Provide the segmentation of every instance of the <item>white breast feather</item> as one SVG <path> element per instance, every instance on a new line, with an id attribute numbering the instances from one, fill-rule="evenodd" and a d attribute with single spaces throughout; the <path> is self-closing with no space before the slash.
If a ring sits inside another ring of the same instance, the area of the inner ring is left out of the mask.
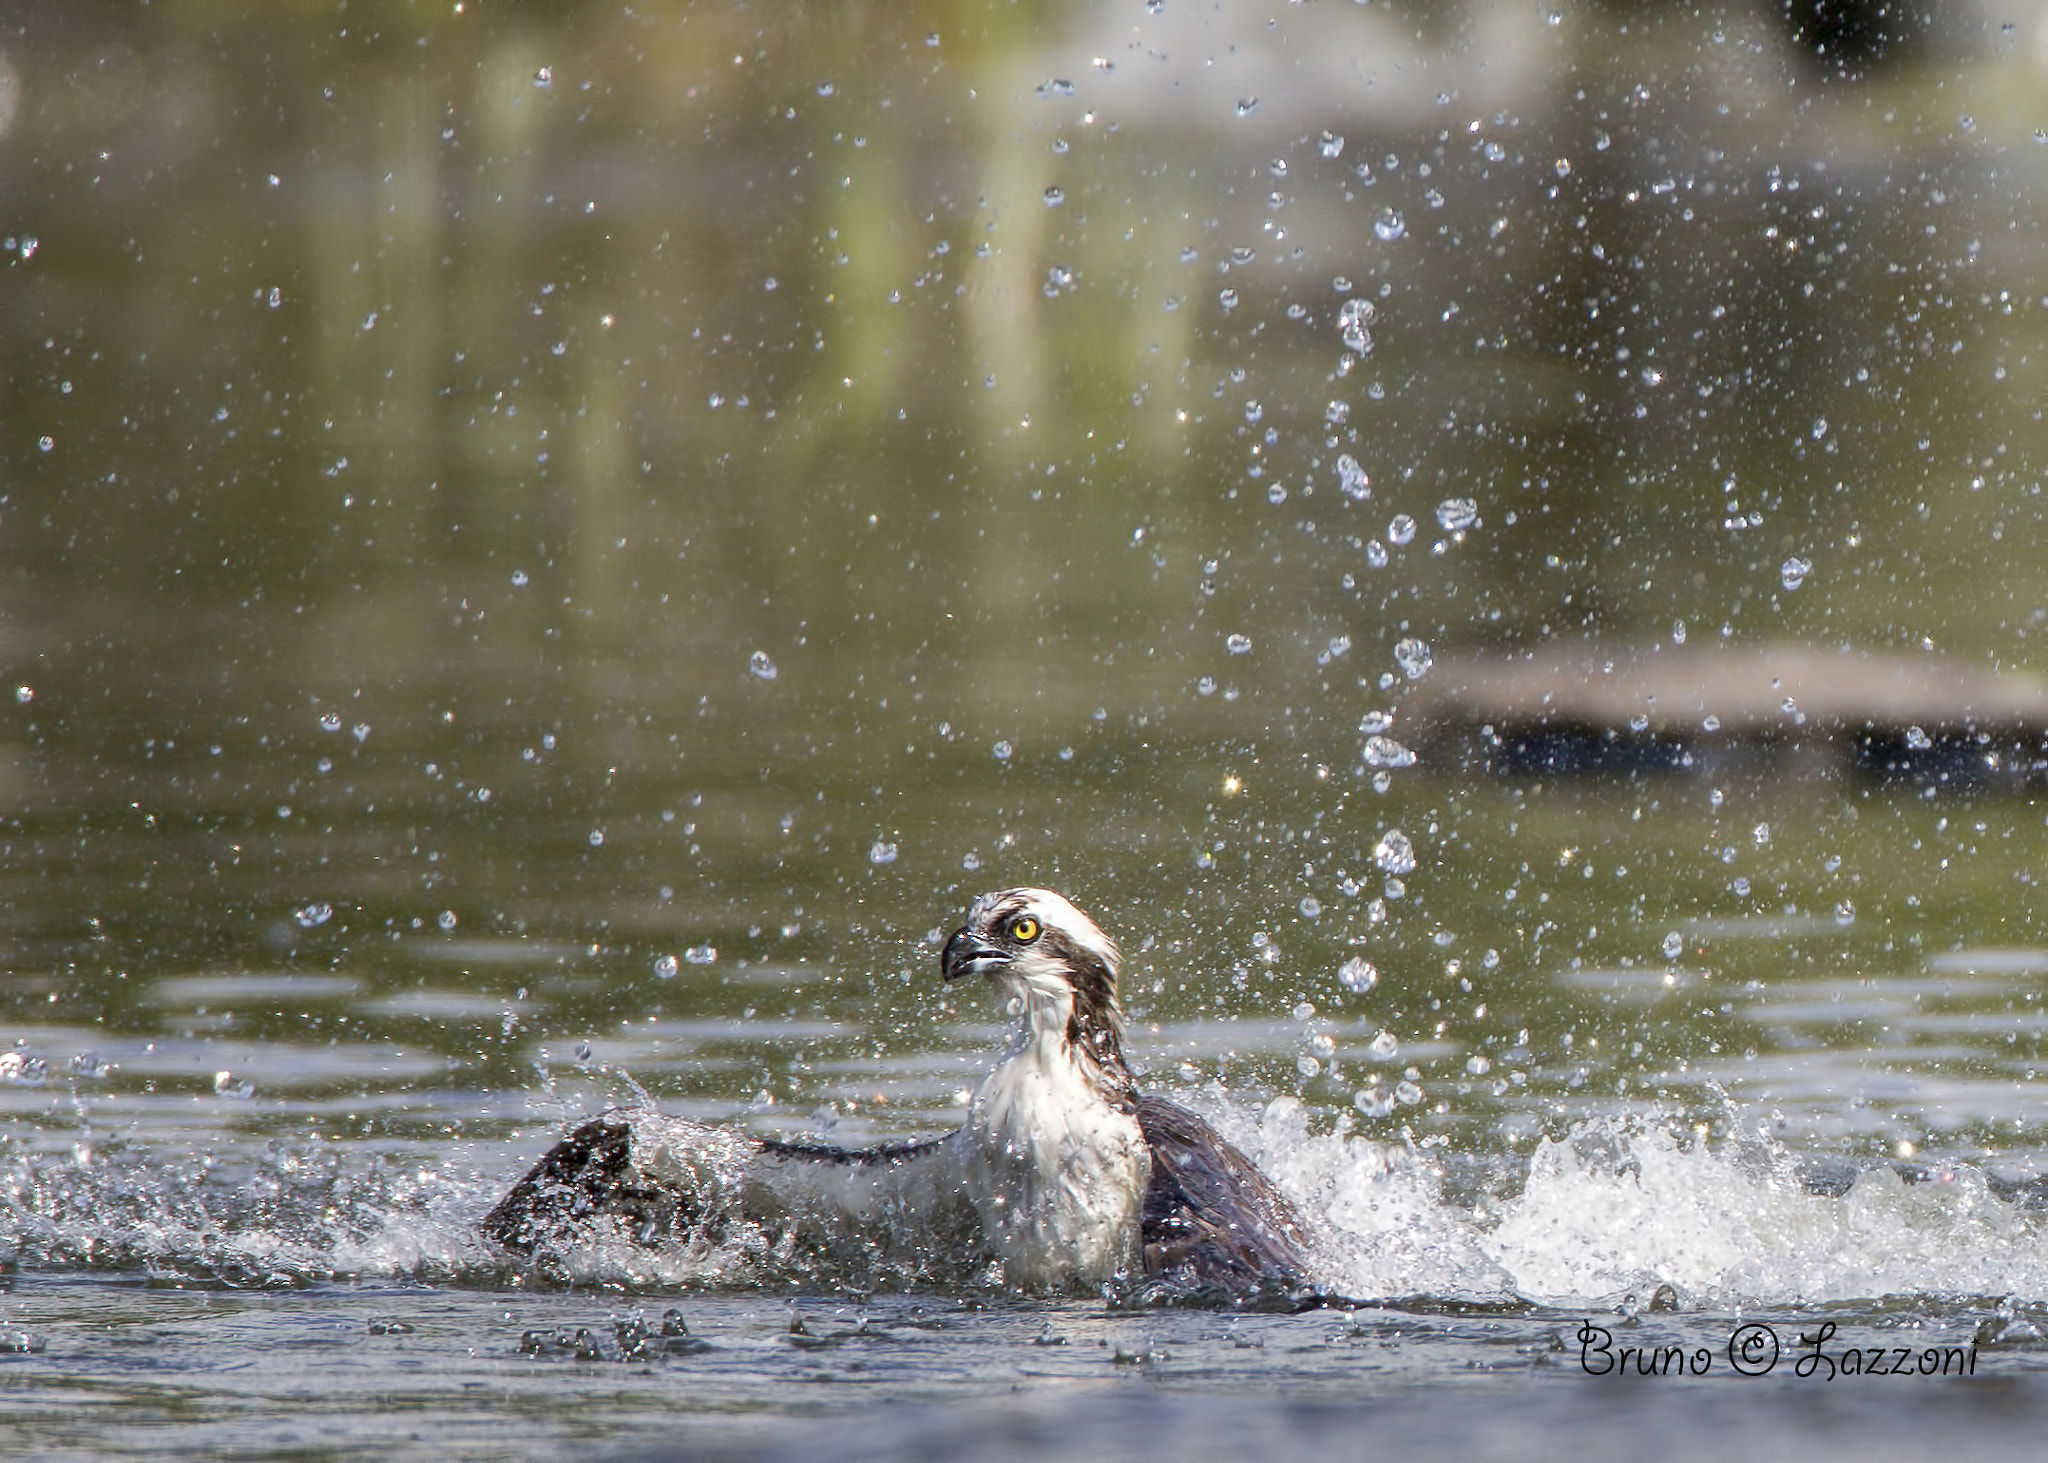
<path id="1" fill-rule="evenodd" d="M 1112 1106 L 1067 1050 L 1066 1031 L 1072 1008 L 1071 989 L 1051 961 L 1030 953 L 1013 961 L 999 977 L 1024 1008 L 1020 1037 L 976 1091 L 964 1127 L 955 1135 L 964 1186 L 1001 1261 L 1007 1284 L 1029 1289 L 1098 1283 L 1129 1269 L 1136 1259 L 1143 1193 L 1149 1179 L 1150 1155 L 1135 1117 Z"/>

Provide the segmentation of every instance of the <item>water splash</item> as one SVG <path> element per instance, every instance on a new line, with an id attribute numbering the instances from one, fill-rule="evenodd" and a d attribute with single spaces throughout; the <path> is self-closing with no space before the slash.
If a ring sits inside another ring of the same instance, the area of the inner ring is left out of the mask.
<path id="1" fill-rule="evenodd" d="M 1338 324 L 1340 339 L 1346 350 L 1362 356 L 1372 350 L 1372 343 L 1369 328 L 1377 309 L 1371 301 L 1360 298 L 1345 300 L 1339 311 Z"/>
<path id="2" fill-rule="evenodd" d="M 1373 857 L 1378 867 L 1388 874 L 1398 876 L 1411 872 L 1418 865 L 1412 842 L 1401 829 L 1392 829 L 1384 833 L 1373 850 Z"/>
<path id="3" fill-rule="evenodd" d="M 1433 653 L 1427 643 L 1415 637 L 1405 637 L 1395 644 L 1394 657 L 1405 676 L 1411 680 L 1418 680 L 1425 675 L 1434 664 Z"/>

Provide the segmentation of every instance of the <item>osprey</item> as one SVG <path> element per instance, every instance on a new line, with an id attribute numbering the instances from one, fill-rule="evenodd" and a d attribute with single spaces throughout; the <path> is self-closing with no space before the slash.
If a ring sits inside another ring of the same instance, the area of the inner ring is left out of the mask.
<path id="1" fill-rule="evenodd" d="M 1018 888 L 979 897 L 940 952 L 943 979 L 986 978 L 1019 1014 L 1019 1029 L 973 1095 L 962 1127 L 944 1136 L 865 1149 L 763 1139 L 644 1111 L 607 1113 L 568 1132 L 481 1222 L 484 1235 L 509 1251 L 538 1259 L 612 1228 L 647 1246 L 679 1243 L 735 1220 L 753 1221 L 830 1250 L 835 1234 L 892 1232 L 902 1244 L 959 1242 L 964 1252 L 997 1262 L 1004 1285 L 1054 1291 L 1143 1279 L 1180 1293 L 1305 1297 L 1311 1292 L 1308 1227 L 1265 1175 L 1198 1115 L 1160 1097 L 1140 1094 L 1127 1061 L 1116 984 L 1122 958 L 1115 943 L 1067 898 L 1046 889 Z"/>

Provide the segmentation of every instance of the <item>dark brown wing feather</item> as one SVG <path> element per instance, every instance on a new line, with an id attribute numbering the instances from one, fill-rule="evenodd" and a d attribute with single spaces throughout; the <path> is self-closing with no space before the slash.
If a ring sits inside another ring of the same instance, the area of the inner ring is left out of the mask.
<path id="1" fill-rule="evenodd" d="M 674 1220 L 675 1196 L 626 1183 L 631 1167 L 632 1130 L 621 1116 L 609 1114 L 581 1124 L 558 1141 L 482 1220 L 479 1227 L 484 1237 L 517 1254 L 531 1254 L 538 1247 L 567 1237 L 601 1213 L 621 1216 L 636 1232 L 665 1233 Z"/>
<path id="2" fill-rule="evenodd" d="M 1152 1171 L 1142 1210 L 1143 1257 L 1146 1276 L 1195 1291 L 1223 1290 L 1238 1294 L 1261 1290 L 1299 1290 L 1311 1285 L 1308 1229 L 1295 1210 L 1255 1165 L 1197 1115 L 1163 1098 L 1139 1097 L 1135 1113 L 1152 1156 Z"/>

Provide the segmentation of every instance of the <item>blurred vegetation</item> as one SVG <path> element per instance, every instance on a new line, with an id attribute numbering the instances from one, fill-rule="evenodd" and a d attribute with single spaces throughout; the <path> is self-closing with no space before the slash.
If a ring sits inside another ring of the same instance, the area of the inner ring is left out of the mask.
<path id="1" fill-rule="evenodd" d="M 35 694 L 14 708 L 18 801 L 122 811 L 149 795 L 258 827 L 324 746 L 320 715 L 371 725 L 343 811 L 459 755 L 470 787 L 518 774 L 542 730 L 565 731 L 547 808 L 643 807 L 675 785 L 831 786 L 885 805 L 943 754 L 967 785 L 1000 738 L 1041 771 L 1085 734 L 1159 760 L 1200 748 L 1199 797 L 1224 761 L 1346 768 L 1401 635 L 1450 650 L 1669 635 L 1918 645 L 2026 665 L 2048 609 L 2040 555 L 2043 170 L 2040 38 L 1906 25 L 1879 45 L 1825 6 L 1303 7 L 1269 19 L 1183 5 L 290 4 L 16 7 L 5 35 L 0 537 L 9 673 Z M 1344 349 L 1337 311 L 1371 300 L 1370 349 Z M 499 815 L 419 791 L 418 823 Z M 1470 498 L 1479 521 L 1452 532 L 1436 512 Z M 1342 492 L 1342 455 L 1370 477 L 1369 498 Z"/>
<path id="2" fill-rule="evenodd" d="M 1745 991 L 1799 964 L 1850 976 L 1972 938 L 2035 944 L 2021 883 L 2044 835 L 2020 801 L 1966 819 L 1917 796 L 1737 772 L 1701 783 L 1517 786 L 1423 765 L 1377 786 L 1360 760 L 1360 716 L 1402 707 L 1401 638 L 1450 654 L 1586 640 L 1915 645 L 2026 667 L 2048 614 L 2041 532 L 2045 37 L 1822 4 L 1199 7 L 1191 4 L 217 3 L 5 6 L 0 38 L 0 643 L 0 925 L 15 1008 L 146 1038 L 169 1020 L 137 995 L 147 978 L 204 966 L 336 968 L 374 995 L 458 984 L 481 1002 L 429 1033 L 365 1004 L 350 1038 L 426 1041 L 485 1086 L 525 1082 L 536 1040 L 650 1018 L 829 1017 L 854 1064 L 932 1039 L 923 935 L 984 886 L 1056 880 L 1132 942 L 1134 999 L 1167 1018 L 1282 1017 L 1297 1000 L 1416 1042 L 1433 1093 L 1472 1085 L 1468 1053 L 1530 1049 L 1551 1097 L 1610 1061 L 1625 1083 L 1749 1041 L 1730 1000 L 1658 1004 L 1666 937 L 1721 940 L 1696 974 Z M 1333 1078 L 1294 1078 L 1279 1025 L 1243 1045 L 1265 1081 L 1347 1104 Z M 333 1036 L 282 999 L 244 1017 L 262 1041 Z M 1389 827 L 1413 837 L 1420 864 L 1396 893 L 1373 850 Z M 1357 949 L 1380 962 L 1376 993 L 1353 1003 L 1334 972 Z M 739 1077 L 684 1063 L 698 1095 L 732 1102 Z M 1343 340 L 1344 303 L 1370 302 L 1369 339 Z M 1484 1090 L 1428 1121 L 1486 1120 Z"/>

